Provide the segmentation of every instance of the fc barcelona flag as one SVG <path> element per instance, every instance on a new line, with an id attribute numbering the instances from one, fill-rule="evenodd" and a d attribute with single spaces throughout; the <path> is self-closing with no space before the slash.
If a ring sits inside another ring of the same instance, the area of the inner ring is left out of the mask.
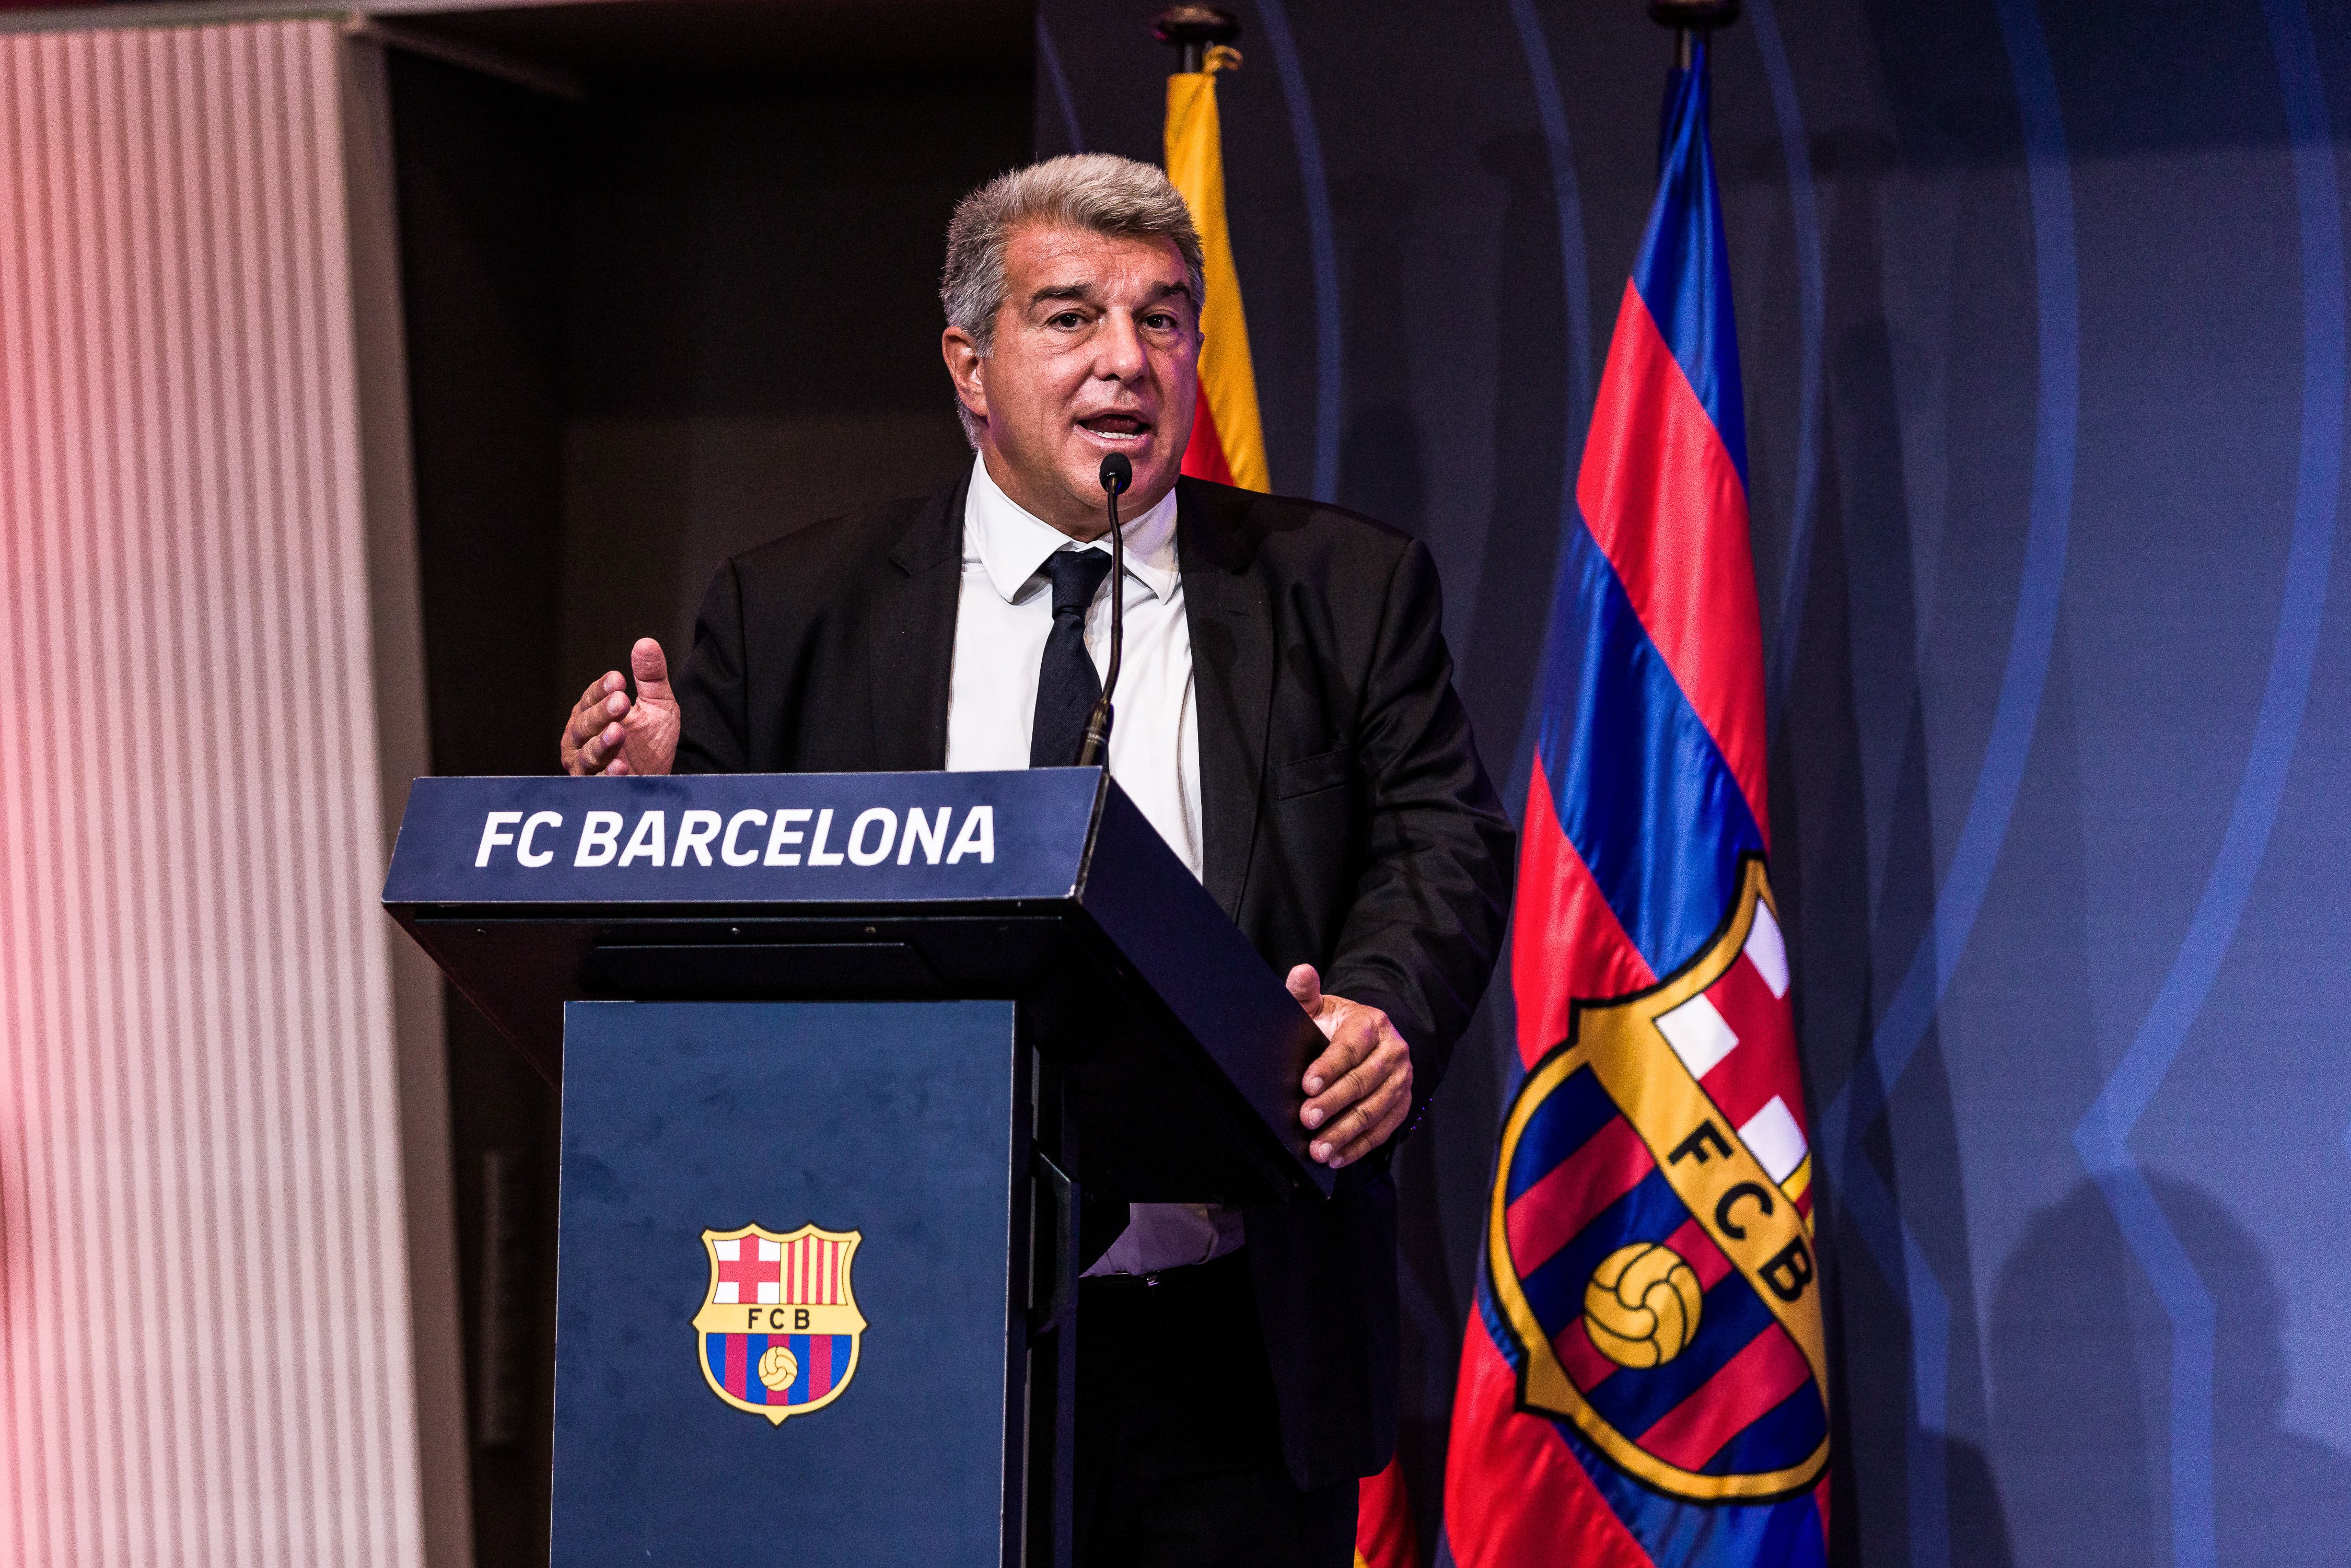
<path id="1" fill-rule="evenodd" d="M 1466 1333 L 1446 1483 L 1447 1541 L 1461 1568 L 1724 1568 L 1823 1563 L 1829 1460 L 1826 1367 L 1812 1217 L 1813 1171 L 1792 1028 L 1788 955 L 1769 877 L 1761 645 L 1749 528 L 1740 382 L 1722 226 L 1708 145 L 1704 46 L 1669 82 L 1659 189 L 1620 309 L 1583 461 L 1546 646 L 1541 728 L 1524 817 L 1512 968 L 1524 1080 L 1504 1118 L 1485 1222 L 1478 1310 Z"/>

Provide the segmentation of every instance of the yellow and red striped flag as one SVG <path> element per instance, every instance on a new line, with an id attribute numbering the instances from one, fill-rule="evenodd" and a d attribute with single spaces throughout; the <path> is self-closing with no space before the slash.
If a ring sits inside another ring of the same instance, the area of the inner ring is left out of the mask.
<path id="1" fill-rule="evenodd" d="M 1182 470 L 1185 475 L 1263 492 L 1270 488 L 1245 315 L 1227 225 L 1220 126 L 1214 76 L 1240 63 L 1238 52 L 1219 44 L 1207 49 L 1203 70 L 1170 74 L 1165 133 L 1165 166 L 1171 181 L 1189 205 L 1203 245 L 1206 298 L 1200 316 L 1204 340 L 1199 362 L 1197 409 Z"/>

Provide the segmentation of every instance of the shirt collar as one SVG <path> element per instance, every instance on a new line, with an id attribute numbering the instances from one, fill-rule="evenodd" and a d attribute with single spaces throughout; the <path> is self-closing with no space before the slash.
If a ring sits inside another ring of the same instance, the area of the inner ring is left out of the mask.
<path id="1" fill-rule="evenodd" d="M 965 548 L 967 559 L 977 557 L 997 591 L 1007 602 L 1015 601 L 1050 555 L 1062 549 L 1094 549 L 1109 554 L 1109 538 L 1083 546 L 1018 505 L 992 479 L 982 458 L 976 455 L 965 513 Z M 1181 581 L 1176 547 L 1176 500 L 1174 489 L 1142 516 L 1123 519 L 1125 570 L 1163 602 L 1172 600 Z"/>

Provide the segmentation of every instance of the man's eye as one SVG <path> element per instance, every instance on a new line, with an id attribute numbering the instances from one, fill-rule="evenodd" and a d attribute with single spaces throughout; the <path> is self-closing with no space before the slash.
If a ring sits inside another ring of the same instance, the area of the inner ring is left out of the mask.
<path id="1" fill-rule="evenodd" d="M 1178 324 L 1172 313 L 1163 312 L 1155 312 L 1145 318 L 1145 325 L 1156 330 L 1174 330 Z"/>
<path id="2" fill-rule="evenodd" d="M 1074 329 L 1083 325 L 1083 318 L 1080 312 L 1071 310 L 1059 313 L 1049 319 L 1049 325 L 1064 329 Z"/>

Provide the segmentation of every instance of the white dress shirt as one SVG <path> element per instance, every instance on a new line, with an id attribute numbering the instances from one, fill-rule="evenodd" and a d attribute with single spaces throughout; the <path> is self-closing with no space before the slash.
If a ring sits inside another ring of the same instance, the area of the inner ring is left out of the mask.
<path id="1" fill-rule="evenodd" d="M 948 713 L 946 766 L 952 771 L 1019 769 L 1028 768 L 1040 669 L 1052 622 L 1050 587 L 1040 569 L 1056 550 L 1110 549 L 1108 539 L 1083 546 L 1011 501 L 976 456 L 968 486 Z M 1146 512 L 1124 520 L 1123 648 L 1108 758 L 1113 777 L 1197 879 L 1203 874 L 1197 723 L 1191 649 L 1176 543 L 1176 502 L 1173 491 Z M 1142 1273 L 1207 1260 L 1242 1245 L 1240 1213 L 1207 1205 L 1131 1205 L 1130 1226 L 1088 1273 Z M 1107 673 L 1111 612 L 1107 580 L 1087 613 L 1086 643 L 1100 676 Z"/>

